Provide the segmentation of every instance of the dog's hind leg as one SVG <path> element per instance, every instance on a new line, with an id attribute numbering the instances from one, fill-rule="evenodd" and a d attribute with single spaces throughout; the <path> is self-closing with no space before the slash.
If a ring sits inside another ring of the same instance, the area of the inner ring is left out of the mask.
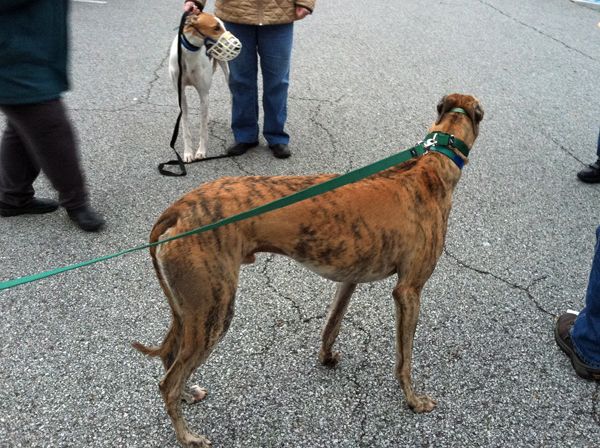
<path id="1" fill-rule="evenodd" d="M 181 410 L 181 400 L 184 396 L 184 389 L 188 379 L 197 366 L 203 362 L 206 358 L 202 352 L 197 350 L 195 346 L 197 337 L 196 330 L 193 323 L 186 323 L 185 325 L 188 331 L 184 331 L 182 344 L 175 360 L 159 385 L 162 396 L 166 406 L 167 412 L 172 422 L 177 438 L 184 447 L 196 447 L 205 448 L 210 446 L 210 442 L 205 437 L 199 436 L 191 432 L 188 427 Z"/>
<path id="2" fill-rule="evenodd" d="M 396 318 L 396 365 L 395 374 L 400 383 L 405 395 L 408 404 L 415 412 L 419 413 L 432 411 L 437 403 L 427 395 L 417 395 L 413 389 L 411 377 L 411 370 L 413 343 L 418 317 L 420 306 L 420 294 L 421 288 L 417 288 L 405 285 L 399 283 L 394 289 L 393 294 L 395 304 Z"/>
<path id="3" fill-rule="evenodd" d="M 165 368 L 165 372 L 169 370 L 177 355 L 181 336 L 181 324 L 178 318 L 174 317 L 161 346 L 159 355 Z"/>
<path id="4" fill-rule="evenodd" d="M 319 359 L 322 364 L 328 367 L 335 367 L 339 361 L 341 355 L 337 352 L 332 352 L 332 347 L 339 333 L 341 322 L 348 306 L 349 301 L 357 285 L 352 283 L 339 283 L 336 292 L 335 297 L 330 309 L 325 326 L 322 331 L 322 343 L 319 355 Z"/>
<path id="5" fill-rule="evenodd" d="M 147 347 L 138 342 L 134 342 L 132 346 L 142 353 L 151 356 L 159 356 L 161 359 L 166 372 L 170 369 L 176 358 L 179 350 L 180 337 L 181 333 L 181 325 L 178 319 L 174 318 L 162 344 L 157 347 Z M 205 398 L 207 394 L 206 389 L 196 386 L 192 386 L 189 391 L 182 392 L 182 399 L 189 404 L 193 404 Z"/>
<path id="6" fill-rule="evenodd" d="M 170 327 L 161 346 L 160 356 L 166 373 L 171 368 L 179 352 L 182 333 L 182 325 L 179 319 L 174 317 Z M 204 399 L 208 393 L 207 390 L 196 385 L 194 385 L 187 391 L 182 392 L 182 399 L 189 404 L 194 404 Z"/>
<path id="7" fill-rule="evenodd" d="M 185 447 L 209 447 L 209 441 L 204 437 L 193 434 L 188 428 L 181 411 L 181 399 L 186 397 L 184 391 L 187 381 L 196 368 L 204 363 L 217 343 L 225 334 L 233 317 L 235 292 L 237 281 L 237 274 L 217 278 L 211 277 L 210 272 L 201 272 L 195 269 L 182 271 L 180 263 L 175 268 L 178 275 L 170 275 L 170 262 L 161 263 L 162 270 L 173 297 L 174 311 L 181 324 L 181 332 L 176 357 L 160 384 L 160 389 L 168 413 L 172 421 L 178 439 Z M 195 391 L 200 388 L 192 387 L 192 401 L 197 401 Z M 228 266 L 216 267 L 214 268 L 224 273 Z M 180 256 L 177 261 L 187 261 Z M 171 329 L 177 328 L 173 324 Z"/>

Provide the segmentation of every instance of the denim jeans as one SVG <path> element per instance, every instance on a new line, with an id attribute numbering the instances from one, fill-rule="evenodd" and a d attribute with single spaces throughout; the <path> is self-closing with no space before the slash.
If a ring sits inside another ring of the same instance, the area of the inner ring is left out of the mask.
<path id="1" fill-rule="evenodd" d="M 577 353 L 583 361 L 591 367 L 596 368 L 600 368 L 600 227 L 597 227 L 596 234 L 597 238 L 594 257 L 587 289 L 585 306 L 578 316 L 573 326 L 571 335 L 574 347 Z"/>
<path id="2" fill-rule="evenodd" d="M 257 77 L 259 60 L 263 81 L 263 96 L 262 100 L 264 116 L 263 134 L 269 145 L 289 143 L 289 136 L 284 129 L 287 118 L 287 104 L 293 33 L 293 23 L 288 24 L 259 26 L 255 25 L 245 25 L 226 22 L 226 28 L 234 34 L 242 43 L 242 51 L 238 57 L 229 62 L 230 72 L 229 84 L 232 94 L 232 129 L 236 143 L 249 143 L 258 141 L 259 129 L 259 110 Z"/>

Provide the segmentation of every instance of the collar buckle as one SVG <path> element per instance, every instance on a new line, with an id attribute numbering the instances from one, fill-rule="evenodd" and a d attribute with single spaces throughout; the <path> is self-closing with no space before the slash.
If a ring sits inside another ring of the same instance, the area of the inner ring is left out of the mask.
<path id="1" fill-rule="evenodd" d="M 433 147 L 438 145 L 437 138 L 437 133 L 435 133 L 432 137 L 428 139 L 423 141 L 423 146 L 426 151 L 428 151 Z"/>

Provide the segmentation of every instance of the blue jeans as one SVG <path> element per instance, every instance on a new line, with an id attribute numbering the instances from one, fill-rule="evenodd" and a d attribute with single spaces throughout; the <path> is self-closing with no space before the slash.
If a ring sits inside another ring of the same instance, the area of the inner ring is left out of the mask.
<path id="1" fill-rule="evenodd" d="M 242 51 L 238 57 L 229 62 L 230 72 L 229 84 L 232 94 L 232 129 L 236 143 L 249 143 L 258 141 L 259 129 L 258 121 L 259 113 L 257 77 L 259 57 L 263 83 L 263 105 L 264 117 L 263 134 L 269 145 L 289 143 L 289 136 L 284 129 L 287 118 L 287 102 L 293 38 L 293 23 L 288 24 L 259 26 L 255 25 L 245 25 L 226 22 L 226 28 L 234 34 L 242 43 Z"/>
<path id="2" fill-rule="evenodd" d="M 587 289 L 586 300 L 585 306 L 578 316 L 573 326 L 571 335 L 574 347 L 577 353 L 584 362 L 591 367 L 596 368 L 600 368 L 600 226 L 596 231 L 597 240 L 596 247 Z"/>

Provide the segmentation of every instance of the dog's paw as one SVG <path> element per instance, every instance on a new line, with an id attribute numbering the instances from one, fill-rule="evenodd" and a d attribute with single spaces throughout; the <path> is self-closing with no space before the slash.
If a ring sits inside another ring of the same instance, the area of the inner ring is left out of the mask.
<path id="1" fill-rule="evenodd" d="M 194 159 L 194 154 L 190 152 L 185 151 L 182 158 L 185 163 L 189 163 L 193 161 Z"/>
<path id="2" fill-rule="evenodd" d="M 416 413 L 420 413 L 431 412 L 436 406 L 436 401 L 429 397 L 425 395 L 415 395 L 413 399 L 409 404 L 412 410 Z"/>
<path id="3" fill-rule="evenodd" d="M 331 352 L 327 353 L 321 352 L 319 354 L 319 359 L 322 365 L 329 368 L 335 368 L 338 364 L 341 358 L 341 356 L 339 352 Z"/>
<path id="4" fill-rule="evenodd" d="M 206 150 L 202 150 L 198 149 L 195 154 L 194 157 L 195 160 L 200 160 L 206 158 Z"/>
<path id="5" fill-rule="evenodd" d="M 211 441 L 207 438 L 203 436 L 199 436 L 188 431 L 183 437 L 181 437 L 180 441 L 183 446 L 187 448 L 210 448 L 212 445 Z"/>
<path id="6" fill-rule="evenodd" d="M 182 399 L 188 404 L 194 404 L 198 402 L 203 400 L 208 394 L 207 389 L 199 387 L 198 385 L 193 385 L 195 386 L 190 387 L 189 392 L 183 394 Z"/>

